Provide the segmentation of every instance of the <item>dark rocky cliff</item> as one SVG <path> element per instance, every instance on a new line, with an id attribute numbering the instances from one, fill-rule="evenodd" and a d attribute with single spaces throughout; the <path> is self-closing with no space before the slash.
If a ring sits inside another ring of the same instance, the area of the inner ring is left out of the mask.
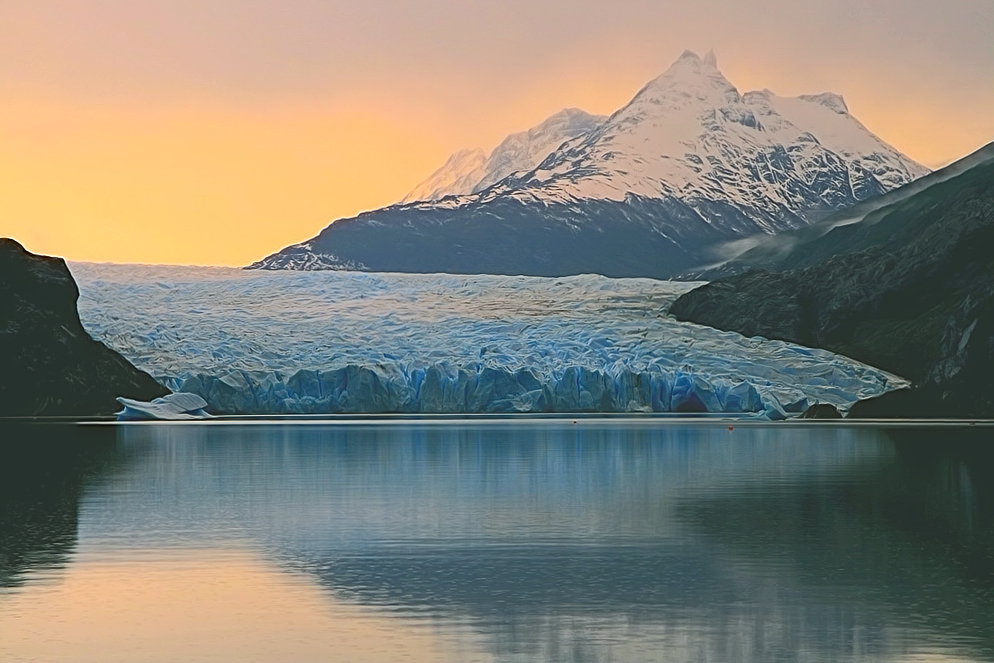
<path id="1" fill-rule="evenodd" d="M 915 385 L 911 392 L 887 395 L 875 402 L 854 407 L 854 416 L 994 417 L 994 165 L 994 160 L 986 160 L 953 177 L 878 211 L 858 223 L 839 227 L 804 246 L 804 254 L 820 256 L 807 266 L 780 270 L 758 270 L 717 280 L 679 298 L 669 310 L 674 317 L 752 336 L 765 336 L 832 350 L 909 378 Z"/>
<path id="2" fill-rule="evenodd" d="M 83 328 L 76 307 L 79 291 L 63 259 L 33 255 L 12 239 L 0 238 L 0 416 L 51 415 L 85 416 L 110 414 L 121 408 L 114 398 L 121 396 L 149 400 L 170 393 L 146 373 L 138 370 L 119 354 L 91 338 Z"/>

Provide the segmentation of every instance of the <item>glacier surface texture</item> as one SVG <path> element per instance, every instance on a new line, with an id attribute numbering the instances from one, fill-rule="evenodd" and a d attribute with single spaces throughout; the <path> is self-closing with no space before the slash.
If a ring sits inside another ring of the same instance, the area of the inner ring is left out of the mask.
<path id="1" fill-rule="evenodd" d="M 218 268 L 85 264 L 70 265 L 81 291 L 79 310 L 86 329 L 174 391 L 192 392 L 204 398 L 215 414 L 581 412 L 726 412 L 783 418 L 802 411 L 813 402 L 826 402 L 845 410 L 854 401 L 907 385 L 905 380 L 833 353 L 678 322 L 665 314 L 671 302 L 694 284 L 588 275 L 559 278 L 327 272 L 269 272 Z"/>

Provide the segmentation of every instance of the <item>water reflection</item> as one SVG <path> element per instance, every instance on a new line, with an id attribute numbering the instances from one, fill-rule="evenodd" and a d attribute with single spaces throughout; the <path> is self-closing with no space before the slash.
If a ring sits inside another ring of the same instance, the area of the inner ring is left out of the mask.
<path id="1" fill-rule="evenodd" d="M 961 441 L 965 435 L 940 429 L 916 434 L 912 440 L 897 430 L 898 461 L 829 478 L 817 477 L 783 486 L 758 480 L 741 484 L 733 495 L 707 496 L 681 503 L 678 518 L 704 535 L 704 541 L 720 548 L 739 581 L 757 595 L 775 587 L 778 612 L 792 612 L 779 618 L 810 624 L 801 630 L 817 633 L 835 623 L 851 633 L 859 623 L 875 625 L 875 630 L 896 625 L 912 640 L 942 642 L 938 650 L 994 659 L 994 501 L 991 493 L 993 464 L 987 435 L 975 435 L 978 447 L 962 446 L 956 454 L 936 452 L 949 435 Z M 838 619 L 825 619 L 825 610 L 837 611 Z M 822 633 L 820 640 L 840 640 L 831 633 Z"/>
<path id="2" fill-rule="evenodd" d="M 994 659 L 994 522 L 989 457 L 924 451 L 938 446 L 925 440 L 894 439 L 875 428 L 672 426 L 534 421 L 526 424 L 352 426 L 130 426 L 117 429 L 113 452 L 97 446 L 86 468 L 72 473 L 70 505 L 78 504 L 78 544 L 72 562 L 79 568 L 133 568 L 136 559 L 167 566 L 180 553 L 192 583 L 177 593 L 195 597 L 206 568 L 237 568 L 245 555 L 268 561 L 272 573 L 304 580 L 325 593 L 325 607 L 294 599 L 310 611 L 340 611 L 347 604 L 381 615 L 401 640 L 421 638 L 416 660 L 437 658 L 456 641 L 457 659 L 691 661 Z M 4 523 L 5 541 L 40 523 L 32 513 L 18 512 Z M 77 529 L 75 516 L 55 535 L 26 547 L 53 552 Z M 242 592 L 242 611 L 254 601 L 273 603 L 272 592 Z M 271 652 L 285 657 L 299 654 L 290 640 Z M 450 644 L 423 645 L 426 628 Z M 980 448 L 981 441 L 962 444 L 968 450 Z"/>
<path id="3" fill-rule="evenodd" d="M 57 574 L 65 567 L 76 545 L 79 495 L 85 482 L 113 452 L 115 437 L 113 430 L 42 427 L 8 422 L 0 426 L 0 592 L 21 586 L 29 577 L 44 579 Z"/>

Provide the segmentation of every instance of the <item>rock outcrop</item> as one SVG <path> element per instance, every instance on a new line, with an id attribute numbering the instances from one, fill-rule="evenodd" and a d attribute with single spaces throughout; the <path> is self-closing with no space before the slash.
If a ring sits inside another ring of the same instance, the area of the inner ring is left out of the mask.
<path id="1" fill-rule="evenodd" d="M 888 394 L 873 402 L 855 405 L 850 416 L 917 417 L 994 417 L 994 162 L 994 158 L 974 159 L 970 169 L 873 212 L 858 222 L 840 226 L 805 244 L 804 254 L 820 256 L 808 266 L 782 270 L 760 270 L 716 280 L 679 298 L 669 311 L 678 318 L 750 336 L 765 336 L 828 349 L 912 379 L 912 390 Z"/>
<path id="2" fill-rule="evenodd" d="M 138 370 L 119 354 L 89 336 L 82 326 L 76 307 L 79 291 L 63 259 L 32 254 L 12 239 L 0 238 L 0 416 L 24 416 L 43 415 L 90 416 L 110 414 L 121 408 L 115 399 L 119 396 L 148 400 L 170 393 L 147 374 Z"/>

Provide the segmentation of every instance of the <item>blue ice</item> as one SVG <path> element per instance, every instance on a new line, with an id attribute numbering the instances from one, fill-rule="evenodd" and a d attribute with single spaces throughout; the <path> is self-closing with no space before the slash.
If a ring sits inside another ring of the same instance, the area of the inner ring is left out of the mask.
<path id="1" fill-rule="evenodd" d="M 174 391 L 198 394 L 216 414 L 576 412 L 696 412 L 753 413 L 778 420 L 801 412 L 812 402 L 830 403 L 844 411 L 855 401 L 908 385 L 904 379 L 830 352 L 678 322 L 665 313 L 673 300 L 696 284 L 639 279 L 614 279 L 593 275 L 553 278 L 474 275 L 243 271 L 238 269 L 73 263 L 70 267 L 80 286 L 79 312 L 87 330 Z"/>

